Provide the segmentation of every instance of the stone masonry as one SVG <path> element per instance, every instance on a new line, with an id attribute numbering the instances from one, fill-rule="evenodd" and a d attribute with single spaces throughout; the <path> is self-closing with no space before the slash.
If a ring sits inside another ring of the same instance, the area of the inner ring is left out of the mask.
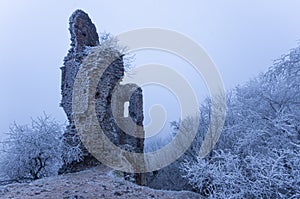
<path id="1" fill-rule="evenodd" d="M 118 104 L 113 107 L 118 107 L 120 118 L 124 112 L 124 103 L 128 101 L 129 105 L 128 110 L 130 118 L 138 125 L 142 127 L 143 125 L 143 100 L 142 89 L 134 85 L 118 85 L 124 75 L 124 70 L 123 57 L 121 56 L 109 65 L 103 74 L 99 81 L 95 96 L 97 117 L 100 125 L 111 142 L 125 150 L 143 153 L 144 149 L 144 139 L 131 136 L 127 134 L 121 129 L 118 126 L 114 118 L 112 111 L 112 92 L 116 85 L 123 90 L 119 93 L 118 91 L 119 97 Z M 64 60 L 64 64 L 61 68 L 62 73 L 61 92 L 62 96 L 61 105 L 68 118 L 68 125 L 64 136 L 69 145 L 80 145 L 84 152 L 83 160 L 80 162 L 81 166 L 91 166 L 98 163 L 87 151 L 81 143 L 80 139 L 74 139 L 74 137 L 78 137 L 72 114 L 72 98 L 73 86 L 76 75 L 84 59 L 89 53 L 91 48 L 97 46 L 101 45 L 99 41 L 99 37 L 97 33 L 96 28 L 87 14 L 80 10 L 76 10 L 70 18 L 69 25 L 70 25 L 69 29 L 71 36 L 71 47 L 67 55 Z M 142 174 L 133 174 L 136 183 L 140 184 L 144 184 Z M 80 163 L 73 163 L 66 165 L 66 169 Z M 132 96 L 127 95 L 129 89 L 134 89 Z M 123 121 L 127 121 L 125 117 Z"/>

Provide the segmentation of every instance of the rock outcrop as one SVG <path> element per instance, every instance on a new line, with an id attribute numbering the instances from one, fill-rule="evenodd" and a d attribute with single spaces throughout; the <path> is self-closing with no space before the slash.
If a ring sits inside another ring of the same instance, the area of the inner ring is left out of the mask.
<path id="1" fill-rule="evenodd" d="M 87 14 L 80 10 L 76 10 L 72 15 L 69 21 L 71 38 L 71 48 L 64 60 L 64 66 L 61 67 L 62 75 L 61 91 L 62 97 L 61 104 L 67 116 L 69 124 L 65 133 L 64 136 L 67 143 L 72 146 L 80 145 L 84 152 L 84 157 L 80 164 L 82 167 L 96 165 L 98 161 L 90 155 L 84 147 L 78 137 L 77 131 L 74 123 L 74 119 L 72 113 L 72 98 L 73 86 L 76 75 L 84 59 L 89 53 L 91 48 L 100 45 L 99 38 L 95 26 Z M 109 65 L 103 74 L 99 81 L 96 94 L 95 92 L 96 112 L 100 125 L 109 139 L 116 145 L 126 150 L 132 150 L 141 153 L 144 151 L 144 140 L 128 135 L 119 128 L 114 118 L 111 105 L 112 101 L 112 91 L 119 83 L 124 75 L 124 70 L 123 57 L 121 56 Z M 128 110 L 130 118 L 138 125 L 142 127 L 143 123 L 143 110 L 142 89 L 133 84 L 130 88 L 124 87 L 124 92 L 119 92 L 124 102 L 128 101 L 129 105 Z M 136 183 L 143 184 L 141 174 L 135 174 L 134 177 Z M 66 170 L 71 170 L 79 164 L 74 162 L 66 166 Z M 134 87 L 133 95 L 129 96 L 126 95 L 127 91 L 126 89 L 133 89 Z M 119 107 L 124 107 L 124 105 L 119 105 Z"/>

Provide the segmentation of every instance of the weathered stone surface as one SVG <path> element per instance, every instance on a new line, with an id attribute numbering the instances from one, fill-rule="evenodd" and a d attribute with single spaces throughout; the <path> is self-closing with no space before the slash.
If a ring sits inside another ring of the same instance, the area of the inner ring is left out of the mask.
<path id="1" fill-rule="evenodd" d="M 64 66 L 61 68 L 62 72 L 62 82 L 61 86 L 62 94 L 62 99 L 61 104 L 68 118 L 69 124 L 64 135 L 68 144 L 73 145 L 81 144 L 79 139 L 74 139 L 74 137 L 78 137 L 72 114 L 72 95 L 74 82 L 75 78 L 84 58 L 90 53 L 91 47 L 99 46 L 99 38 L 95 26 L 91 21 L 87 14 L 80 10 L 76 10 L 70 18 L 71 48 L 64 60 Z M 124 75 L 123 57 L 121 56 L 107 67 L 100 79 L 98 85 L 95 95 L 97 117 L 100 125 L 109 139 L 116 145 L 126 150 L 131 150 L 142 153 L 144 150 L 144 140 L 128 135 L 119 128 L 112 113 L 112 91 L 119 83 Z M 143 108 L 142 89 L 137 86 L 132 96 L 122 97 L 129 102 L 129 115 L 134 122 L 142 127 L 143 123 Z M 85 163 L 94 164 L 95 160 L 88 153 L 84 148 L 84 146 L 80 146 L 85 150 L 84 159 L 81 164 L 85 165 Z M 141 179 L 141 175 L 135 175 L 136 182 L 142 184 Z"/>
<path id="2" fill-rule="evenodd" d="M 69 124 L 64 135 L 66 141 L 69 145 L 74 146 L 80 145 L 83 150 L 84 154 L 84 163 L 78 164 L 71 164 L 63 170 L 75 170 L 78 168 L 72 168 L 76 165 L 80 167 L 84 167 L 91 164 L 92 165 L 97 162 L 94 158 L 90 156 L 82 145 L 78 136 L 74 123 L 72 116 L 72 98 L 73 86 L 76 75 L 83 60 L 89 53 L 88 47 L 91 47 L 99 45 L 99 37 L 96 31 L 96 27 L 91 21 L 88 15 L 84 12 L 80 10 L 76 10 L 70 18 L 69 23 L 69 29 L 71 36 L 71 47 L 67 55 L 64 59 L 64 65 L 61 69 L 62 73 L 61 88 L 61 92 L 62 96 L 61 105 L 65 112 L 68 118 Z"/>
<path id="3" fill-rule="evenodd" d="M 80 10 L 76 10 L 70 18 L 69 26 L 69 30 L 71 35 L 71 48 L 68 53 L 64 60 L 64 65 L 65 66 L 61 67 L 62 72 L 61 91 L 62 97 L 61 104 L 71 125 L 73 123 L 72 114 L 72 89 L 74 82 L 75 77 L 83 60 L 83 58 L 87 56 L 88 53 L 87 46 L 91 47 L 99 45 L 99 39 L 95 26 L 91 21 L 87 14 Z"/>

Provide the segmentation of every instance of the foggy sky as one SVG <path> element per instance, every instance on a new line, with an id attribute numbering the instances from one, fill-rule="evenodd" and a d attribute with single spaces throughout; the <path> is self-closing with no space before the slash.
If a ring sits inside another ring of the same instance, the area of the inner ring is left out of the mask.
<path id="1" fill-rule="evenodd" d="M 104 1 L 80 0 L 64 1 L 53 0 L 49 1 L 31 0 L 24 1 L 10 0 L 1 0 L 0 5 L 0 65 L 1 69 L 0 76 L 0 138 L 2 133 L 7 132 L 9 124 L 15 121 L 19 123 L 30 123 L 30 118 L 42 115 L 44 111 L 60 121 L 66 121 L 65 115 L 59 106 L 60 98 L 60 68 L 63 63 L 63 59 L 69 49 L 70 39 L 68 28 L 68 18 L 74 10 L 81 9 L 87 12 L 97 27 L 98 32 L 106 31 L 115 34 L 133 29 L 147 27 L 154 27 L 165 28 L 177 31 L 188 36 L 200 44 L 206 51 L 218 68 L 227 89 L 231 89 L 264 71 L 272 65 L 272 61 L 296 46 L 300 37 L 299 15 L 300 1 L 294 0 L 279 0 L 275 1 L 269 0 L 262 1 L 258 0 L 247 1 L 231 0 L 200 1 L 196 0 L 192 1 L 148 0 L 142 1 L 138 0 L 118 1 L 114 0 Z M 178 61 L 168 58 L 168 64 L 178 65 Z M 164 58 L 158 55 L 152 58 L 164 63 Z M 140 63 L 144 60 L 137 58 Z"/>

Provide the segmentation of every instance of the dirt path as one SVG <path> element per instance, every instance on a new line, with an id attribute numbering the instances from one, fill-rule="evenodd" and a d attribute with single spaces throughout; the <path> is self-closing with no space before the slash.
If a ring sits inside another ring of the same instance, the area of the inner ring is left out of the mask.
<path id="1" fill-rule="evenodd" d="M 140 198 L 153 198 L 174 199 L 201 198 L 197 194 L 190 192 L 183 191 L 179 192 L 171 191 L 154 190 L 147 187 L 142 187 L 116 177 L 111 174 L 110 170 L 101 166 L 99 166 L 94 168 L 83 171 L 77 173 L 67 174 L 59 176 L 46 178 L 34 181 L 30 183 L 23 183 L 19 184 L 17 183 L 4 186 L 0 186 L 0 198 L 7 199 L 11 198 L 22 199 L 29 199 L 36 198 L 45 199 L 49 198 L 58 199 L 91 199 L 106 198 L 110 199 L 125 198 L 135 199 Z"/>

